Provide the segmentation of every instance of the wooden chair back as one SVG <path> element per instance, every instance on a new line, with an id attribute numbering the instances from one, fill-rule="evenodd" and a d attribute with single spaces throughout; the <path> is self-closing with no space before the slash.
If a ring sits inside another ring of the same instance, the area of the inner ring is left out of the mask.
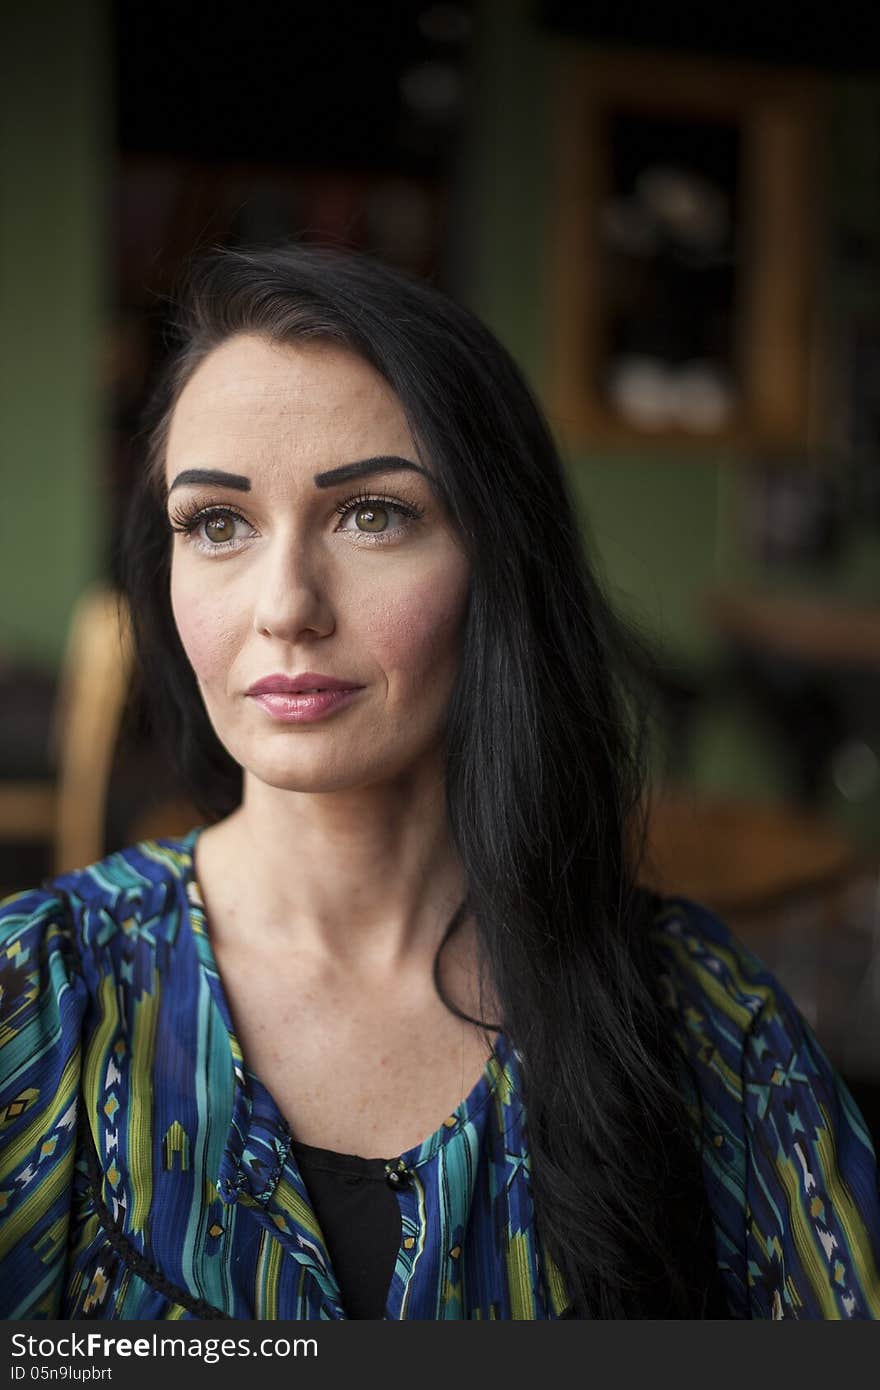
<path id="1" fill-rule="evenodd" d="M 109 587 L 94 586 L 85 592 L 74 606 L 61 674 L 55 724 L 57 774 L 54 825 L 54 869 L 58 874 L 94 861 L 105 853 L 105 825 L 111 769 L 133 671 L 133 651 L 127 607 L 119 592 Z"/>

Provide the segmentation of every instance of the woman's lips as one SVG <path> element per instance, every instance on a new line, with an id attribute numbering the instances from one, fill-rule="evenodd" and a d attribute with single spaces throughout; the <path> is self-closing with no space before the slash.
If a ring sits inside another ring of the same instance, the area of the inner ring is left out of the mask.
<path id="1" fill-rule="evenodd" d="M 273 694 L 304 693 L 327 690 L 335 691 L 359 688 L 357 683 L 349 680 L 310 671 L 295 675 L 276 673 L 260 678 L 249 687 L 246 693 L 252 695 L 267 693 Z"/>
<path id="2" fill-rule="evenodd" d="M 360 693 L 363 687 L 307 692 L 279 691 L 257 691 L 249 696 L 272 718 L 281 722 L 313 722 L 322 718 L 350 703 Z"/>

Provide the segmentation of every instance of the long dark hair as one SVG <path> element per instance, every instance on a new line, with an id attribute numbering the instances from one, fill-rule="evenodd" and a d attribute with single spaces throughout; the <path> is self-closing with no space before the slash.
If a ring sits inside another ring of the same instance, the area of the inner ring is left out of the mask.
<path id="1" fill-rule="evenodd" d="M 177 326 L 179 345 L 156 392 L 147 430 L 146 465 L 131 507 L 124 546 L 125 580 L 146 687 L 160 699 L 156 715 L 203 810 L 219 818 L 241 800 L 241 771 L 215 738 L 175 628 L 169 598 L 170 548 L 161 471 L 169 421 L 181 390 L 203 357 L 233 334 L 253 333 L 272 341 L 330 340 L 357 352 L 387 380 L 402 404 L 418 447 L 430 461 L 440 497 L 471 559 L 472 579 L 459 674 L 448 713 L 446 798 L 450 830 L 468 880 L 468 900 L 505 1032 L 522 1059 L 533 1194 L 540 1237 L 560 1270 L 578 1314 L 593 1317 L 705 1317 L 715 1265 L 694 1126 L 682 1097 L 680 1062 L 654 982 L 658 968 L 650 941 L 651 904 L 636 883 L 641 843 L 645 750 L 634 675 L 639 644 L 611 609 L 589 567 L 558 454 L 540 411 L 510 355 L 470 313 L 437 292 L 365 257 L 289 246 L 209 253 L 191 266 Z"/>

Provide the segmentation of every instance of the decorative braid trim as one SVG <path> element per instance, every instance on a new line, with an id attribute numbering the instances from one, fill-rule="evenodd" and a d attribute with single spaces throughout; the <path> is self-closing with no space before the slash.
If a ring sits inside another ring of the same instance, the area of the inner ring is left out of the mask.
<path id="1" fill-rule="evenodd" d="M 126 1266 L 151 1288 L 201 1319 L 229 1319 L 229 1315 L 202 1299 L 193 1297 L 166 1277 L 153 1265 L 144 1256 L 118 1228 L 101 1194 L 103 1176 L 90 1125 L 83 1114 L 84 1146 L 89 1177 L 88 1190 L 94 1204 L 97 1217 L 111 1247 Z"/>

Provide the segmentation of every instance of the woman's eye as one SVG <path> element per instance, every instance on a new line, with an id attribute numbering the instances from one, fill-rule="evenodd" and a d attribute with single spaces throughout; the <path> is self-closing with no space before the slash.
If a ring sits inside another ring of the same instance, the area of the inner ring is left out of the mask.
<path id="1" fill-rule="evenodd" d="M 356 505 L 346 504 L 342 510 L 342 521 L 338 529 L 351 532 L 356 531 L 366 535 L 376 535 L 403 531 L 414 518 L 409 510 L 397 505 L 377 500 L 358 502 Z"/>
<path id="2" fill-rule="evenodd" d="M 235 519 L 229 514 L 217 514 L 204 520 L 203 525 L 205 538 L 209 541 L 215 543 L 225 543 L 235 539 Z"/>
<path id="3" fill-rule="evenodd" d="M 355 527 L 359 530 L 375 533 L 387 530 L 390 520 L 390 513 L 389 508 L 382 506 L 362 506 L 353 510 L 351 514 L 353 518 Z"/>
<path id="4" fill-rule="evenodd" d="M 229 548 L 250 536 L 252 532 L 247 522 L 234 511 L 218 510 L 194 518 L 193 533 L 204 549 L 216 549 Z"/>
<path id="5" fill-rule="evenodd" d="M 249 538 L 255 533 L 242 516 L 233 511 L 225 509 L 214 509 L 190 514 L 172 515 L 171 520 L 172 528 L 194 543 L 198 549 L 207 552 L 236 548 L 240 542 Z"/>

